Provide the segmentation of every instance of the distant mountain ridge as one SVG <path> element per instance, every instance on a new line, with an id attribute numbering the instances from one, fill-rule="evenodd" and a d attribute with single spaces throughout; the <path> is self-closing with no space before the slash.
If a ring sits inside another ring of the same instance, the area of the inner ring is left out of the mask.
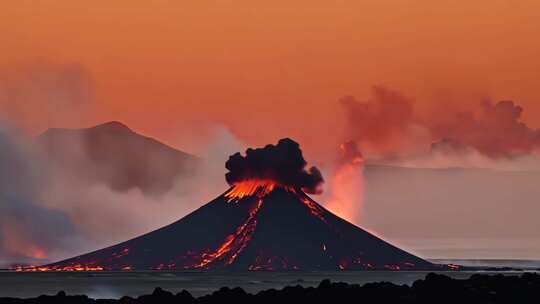
<path id="1" fill-rule="evenodd" d="M 54 167 L 67 174 L 93 182 L 101 182 L 118 191 L 123 191 L 138 188 L 145 193 L 157 195 L 164 193 L 171 189 L 176 178 L 193 173 L 199 163 L 199 159 L 195 156 L 175 149 L 152 138 L 138 134 L 122 123 L 116 121 L 112 121 L 92 127 L 81 129 L 49 129 L 36 138 L 37 145 Z"/>

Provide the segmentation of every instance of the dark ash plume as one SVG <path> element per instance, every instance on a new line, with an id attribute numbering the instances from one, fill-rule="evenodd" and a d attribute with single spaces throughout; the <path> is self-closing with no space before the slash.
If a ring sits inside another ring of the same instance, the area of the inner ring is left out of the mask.
<path id="1" fill-rule="evenodd" d="M 306 171 L 307 163 L 304 158 L 298 143 L 288 138 L 280 139 L 277 145 L 268 145 L 263 148 L 258 148 L 254 149 L 250 148 L 246 150 L 246 155 L 242 156 L 240 153 L 236 153 L 230 157 L 225 166 L 229 171 L 226 175 L 227 182 L 231 185 L 244 180 L 255 179 L 271 179 L 282 184 L 299 188 L 308 193 L 321 193 L 320 186 L 323 182 L 323 178 L 319 170 L 315 167 L 311 167 Z"/>

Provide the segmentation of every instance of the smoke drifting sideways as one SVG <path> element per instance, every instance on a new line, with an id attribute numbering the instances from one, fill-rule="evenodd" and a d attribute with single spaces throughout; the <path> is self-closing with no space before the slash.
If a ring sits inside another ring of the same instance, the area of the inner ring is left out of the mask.
<path id="1" fill-rule="evenodd" d="M 0 131 L 0 265 L 10 259 L 25 262 L 30 262 L 47 258 L 51 251 L 59 253 L 78 243 L 77 236 L 77 228 L 65 212 L 48 208 L 41 197 L 41 193 L 45 188 L 46 177 L 42 175 L 42 168 L 35 155 L 31 153 L 30 144 L 23 141 L 10 129 L 2 127 Z"/>
<path id="2" fill-rule="evenodd" d="M 459 108 L 435 100 L 430 103 L 432 110 L 421 112 L 415 105 L 415 100 L 401 93 L 381 86 L 377 86 L 372 89 L 372 97 L 366 101 L 359 101 L 351 96 L 341 98 L 340 103 L 346 114 L 346 125 L 345 136 L 357 142 L 369 157 L 388 163 L 395 161 L 405 161 L 410 164 L 420 161 L 422 166 L 429 166 L 429 162 L 435 164 L 437 160 L 443 162 L 442 166 L 453 166 L 443 160 L 454 159 L 457 166 L 460 160 L 465 166 L 491 167 L 512 162 L 515 166 L 521 164 L 515 160 L 525 161 L 531 158 L 536 158 L 540 149 L 540 130 L 531 128 L 521 121 L 523 108 L 512 101 L 500 101 L 495 103 L 488 101 L 477 102 L 475 107 Z"/>
<path id="3" fill-rule="evenodd" d="M 288 138 L 280 139 L 277 145 L 268 145 L 263 148 L 247 149 L 244 157 L 238 152 L 229 158 L 225 165 L 229 172 L 226 173 L 226 181 L 231 185 L 246 180 L 258 179 L 263 180 L 273 180 L 280 184 L 300 189 L 307 193 L 314 194 L 318 194 L 322 192 L 321 186 L 324 180 L 320 171 L 315 167 L 311 167 L 306 170 L 307 163 L 303 156 L 302 152 L 298 143 Z"/>
<path id="4" fill-rule="evenodd" d="M 471 147 L 483 154 L 492 158 L 513 158 L 529 154 L 540 149 L 540 130 L 530 128 L 524 123 L 520 121 L 524 109 L 512 101 L 501 101 L 494 104 L 486 101 L 480 105 L 480 112 L 476 115 L 470 112 L 459 113 L 455 114 L 453 119 L 447 119 L 430 123 L 430 128 L 435 139 L 447 139 L 466 146 Z"/>

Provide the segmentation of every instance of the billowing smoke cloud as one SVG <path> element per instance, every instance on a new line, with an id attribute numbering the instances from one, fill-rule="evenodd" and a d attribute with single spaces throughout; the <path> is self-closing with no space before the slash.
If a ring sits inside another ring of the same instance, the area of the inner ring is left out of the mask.
<path id="1" fill-rule="evenodd" d="M 454 114 L 448 119 L 434 122 L 429 126 L 435 139 L 446 139 L 475 149 L 484 155 L 494 158 L 510 158 L 528 154 L 540 148 L 540 130 L 535 130 L 529 127 L 524 123 L 520 121 L 522 115 L 523 109 L 511 101 L 501 101 L 494 104 L 490 102 L 484 102 L 481 106 L 479 113 L 467 112 Z"/>
<path id="2" fill-rule="evenodd" d="M 425 141 L 426 136 L 421 128 L 416 122 L 414 107 L 414 101 L 400 93 L 381 86 L 375 86 L 372 91 L 372 99 L 367 101 L 359 101 L 350 95 L 339 100 L 346 112 L 347 125 L 344 136 L 360 144 L 364 150 L 378 156 L 391 157 L 413 149 L 421 142 Z"/>
<path id="3" fill-rule="evenodd" d="M 45 187 L 45 180 L 40 163 L 36 155 L 32 154 L 32 148 L 11 130 L 3 127 L 0 132 L 0 264 L 5 264 L 14 259 L 18 261 L 30 261 L 48 258 L 50 251 L 65 252 L 69 247 L 77 244 L 76 227 L 64 211 L 47 207 L 42 200 L 41 194 Z"/>
<path id="4" fill-rule="evenodd" d="M 414 107 L 414 100 L 387 88 L 378 86 L 373 88 L 371 100 L 361 102 L 352 97 L 343 98 L 340 102 L 345 110 L 347 119 L 347 127 L 345 136 L 354 140 L 360 144 L 364 150 L 372 155 L 393 158 L 429 151 L 431 147 L 435 153 L 451 154 L 455 153 L 464 155 L 471 151 L 477 152 L 485 157 L 497 159 L 521 157 L 532 153 L 540 148 L 540 130 L 532 129 L 520 120 L 522 115 L 523 109 L 511 101 L 502 101 L 495 103 L 485 101 L 476 107 L 469 110 L 451 111 L 434 111 L 425 116 Z M 434 108 L 442 108 L 446 106 L 441 103 L 433 102 Z"/>
<path id="5" fill-rule="evenodd" d="M 322 176 L 319 170 L 315 167 L 311 167 L 306 171 L 307 163 L 303 156 L 298 143 L 288 138 L 280 139 L 277 145 L 268 145 L 263 148 L 247 149 L 245 157 L 238 153 L 232 155 L 226 163 L 226 167 L 229 171 L 226 175 L 226 180 L 230 185 L 244 180 L 255 179 L 269 179 L 274 180 L 282 184 L 302 189 L 308 193 L 319 193 L 321 190 L 320 186 L 323 182 Z"/>

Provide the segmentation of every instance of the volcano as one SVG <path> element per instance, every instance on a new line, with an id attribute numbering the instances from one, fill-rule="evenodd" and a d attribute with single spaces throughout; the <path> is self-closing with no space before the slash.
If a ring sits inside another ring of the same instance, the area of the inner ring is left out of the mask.
<path id="1" fill-rule="evenodd" d="M 306 192 L 315 192 L 323 178 L 315 167 L 305 171 L 305 162 L 297 145 L 293 140 L 285 139 L 279 142 L 277 146 L 269 145 L 261 149 L 248 149 L 245 157 L 238 154 L 232 155 L 226 165 L 230 172 L 225 176 L 231 186 L 225 193 L 175 223 L 131 240 L 97 251 L 38 268 L 35 270 L 171 270 L 194 269 L 269 270 L 366 270 L 435 269 L 435 265 L 402 250 L 382 240 L 362 229 L 338 217 L 314 201 Z"/>

